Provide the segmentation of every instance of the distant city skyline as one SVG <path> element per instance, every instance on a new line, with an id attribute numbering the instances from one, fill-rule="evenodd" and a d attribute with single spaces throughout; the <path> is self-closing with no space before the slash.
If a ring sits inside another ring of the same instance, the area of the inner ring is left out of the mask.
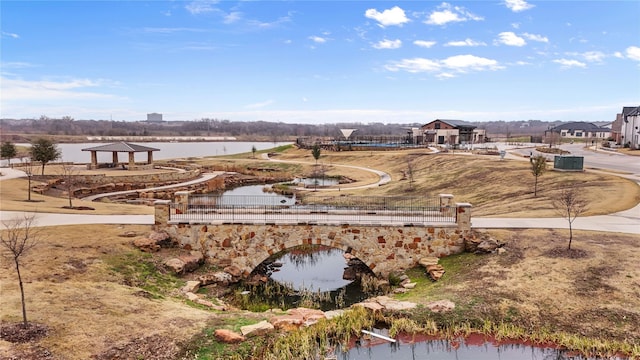
<path id="1" fill-rule="evenodd" d="M 128 121 L 146 120 L 148 113 L 160 113 L 165 121 L 198 120 L 203 118 L 307 124 L 356 123 L 426 123 L 434 119 L 458 119 L 471 122 L 536 120 L 549 121 L 613 121 L 624 106 L 640 106 L 640 1 L 536 1 L 514 0 L 480 1 L 146 1 L 4 1 L 0 2 L 1 31 L 0 46 L 0 118 L 62 118 Z"/>

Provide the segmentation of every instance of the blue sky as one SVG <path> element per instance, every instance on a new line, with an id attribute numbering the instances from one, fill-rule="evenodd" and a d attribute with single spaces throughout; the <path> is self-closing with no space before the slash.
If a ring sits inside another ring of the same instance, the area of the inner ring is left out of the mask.
<path id="1" fill-rule="evenodd" d="M 114 1 L 0 1 L 1 24 L 1 118 L 71 117 L 81 119 L 145 120 L 147 113 L 161 112 L 166 120 L 227 119 L 233 121 L 268 121 L 294 123 L 380 122 L 385 123 L 426 123 L 438 117 L 471 121 L 514 120 L 612 121 L 623 106 L 640 106 L 640 1 L 539 1 L 507 0 L 458 2 L 452 1 Z"/>

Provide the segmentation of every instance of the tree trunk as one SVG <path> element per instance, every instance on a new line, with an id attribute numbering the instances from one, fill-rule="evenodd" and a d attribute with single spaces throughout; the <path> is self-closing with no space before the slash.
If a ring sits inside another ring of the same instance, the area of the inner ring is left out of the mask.
<path id="1" fill-rule="evenodd" d="M 19 281 L 19 285 L 21 293 L 22 312 L 23 318 L 23 323 L 26 328 L 27 324 L 27 320 L 26 311 L 25 298 L 23 284 L 21 277 L 19 266 L 19 262 L 17 258 L 14 258 L 15 266 L 16 264 L 16 269 L 18 276 Z"/>
<path id="2" fill-rule="evenodd" d="M 42 166 L 41 175 L 44 176 L 45 163 L 43 161 Z"/>
<path id="3" fill-rule="evenodd" d="M 28 176 L 28 197 L 27 201 L 31 201 L 31 176 Z"/>
<path id="4" fill-rule="evenodd" d="M 572 238 L 572 225 L 570 221 L 569 224 L 570 237 L 569 241 L 568 250 L 572 249 L 571 248 Z"/>
<path id="5" fill-rule="evenodd" d="M 534 191 L 534 197 L 537 197 L 537 188 L 538 176 L 535 176 Z"/>

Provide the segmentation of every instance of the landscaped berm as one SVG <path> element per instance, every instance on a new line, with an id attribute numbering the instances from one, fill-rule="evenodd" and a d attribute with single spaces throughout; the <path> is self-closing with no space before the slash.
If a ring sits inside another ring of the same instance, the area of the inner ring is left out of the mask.
<path id="1" fill-rule="evenodd" d="M 327 315 L 298 309 L 284 318 L 280 310 L 252 312 L 237 309 L 220 297 L 232 274 L 206 264 L 197 255 L 176 246 L 172 239 L 157 239 L 152 225 L 74 225 L 41 228 L 36 246 L 20 258 L 27 318 L 33 333 L 24 335 L 17 330 L 22 318 L 20 291 L 13 259 L 4 257 L 0 266 L 1 359 L 147 359 L 294 359 L 328 336 L 343 340 L 348 335 L 354 336 L 377 320 L 388 323 L 394 331 L 421 331 L 446 337 L 474 332 L 517 340 L 556 344 L 591 355 L 607 356 L 618 353 L 622 358 L 640 359 L 640 236 L 574 230 L 571 251 L 567 250 L 569 231 L 552 229 L 475 231 L 476 239 L 491 239 L 500 244 L 500 250 L 482 254 L 468 252 L 439 259 L 445 273 L 437 282 L 430 279 L 421 265 L 406 271 L 415 288 L 388 296 L 400 302 L 391 303 L 384 298 L 347 311 L 344 315 L 326 321 Z M 640 202 L 640 191 L 635 183 L 615 176 L 598 173 L 546 173 L 539 178 L 537 198 L 533 196 L 533 178 L 528 162 L 502 161 L 496 158 L 410 153 L 414 163 L 412 185 L 406 175 L 406 151 L 377 153 L 322 153 L 327 175 L 345 175 L 359 183 L 370 174 L 336 165 L 353 164 L 390 173 L 392 182 L 380 187 L 351 191 L 344 185 L 338 194 L 403 195 L 452 193 L 458 201 L 473 203 L 473 216 L 556 217 L 551 201 L 567 181 L 583 184 L 584 194 L 590 205 L 585 215 L 608 213 L 628 209 Z M 33 203 L 26 203 L 25 179 L 1 181 L 2 210 L 10 197 L 13 209 L 32 209 Z M 234 172 L 246 167 L 277 166 L 245 155 L 232 158 L 201 160 L 200 166 L 234 166 Z M 289 150 L 278 155 L 279 159 L 310 162 L 296 168 L 295 177 L 313 170 L 313 159 L 308 151 Z M 152 207 L 93 202 L 92 206 L 99 213 L 116 213 L 130 207 L 150 215 Z M 167 260 L 197 258 L 195 267 L 176 275 L 166 266 Z M 65 200 L 38 195 L 42 208 L 62 212 Z M 298 328 L 296 321 L 286 323 L 285 319 L 301 318 L 316 325 Z M 143 253 L 134 243 L 158 243 Z M 261 324 L 256 336 L 248 334 L 253 324 Z M 402 311 L 389 310 L 390 304 L 405 307 Z"/>

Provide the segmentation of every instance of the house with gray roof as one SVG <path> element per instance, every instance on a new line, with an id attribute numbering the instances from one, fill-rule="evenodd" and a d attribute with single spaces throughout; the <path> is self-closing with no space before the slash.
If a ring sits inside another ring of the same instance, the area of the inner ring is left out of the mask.
<path id="1" fill-rule="evenodd" d="M 484 142 L 486 138 L 486 134 L 484 129 L 476 129 L 478 127 L 462 120 L 440 119 L 436 119 L 422 126 L 420 130 L 424 135 L 423 142 L 427 144 L 452 145 L 480 143 Z"/>
<path id="2" fill-rule="evenodd" d="M 562 124 L 545 131 L 545 136 L 551 133 L 559 134 L 561 138 L 576 139 L 581 139 L 593 141 L 600 141 L 605 140 L 611 136 L 611 129 L 602 127 L 589 122 L 571 122 L 569 123 Z"/>

